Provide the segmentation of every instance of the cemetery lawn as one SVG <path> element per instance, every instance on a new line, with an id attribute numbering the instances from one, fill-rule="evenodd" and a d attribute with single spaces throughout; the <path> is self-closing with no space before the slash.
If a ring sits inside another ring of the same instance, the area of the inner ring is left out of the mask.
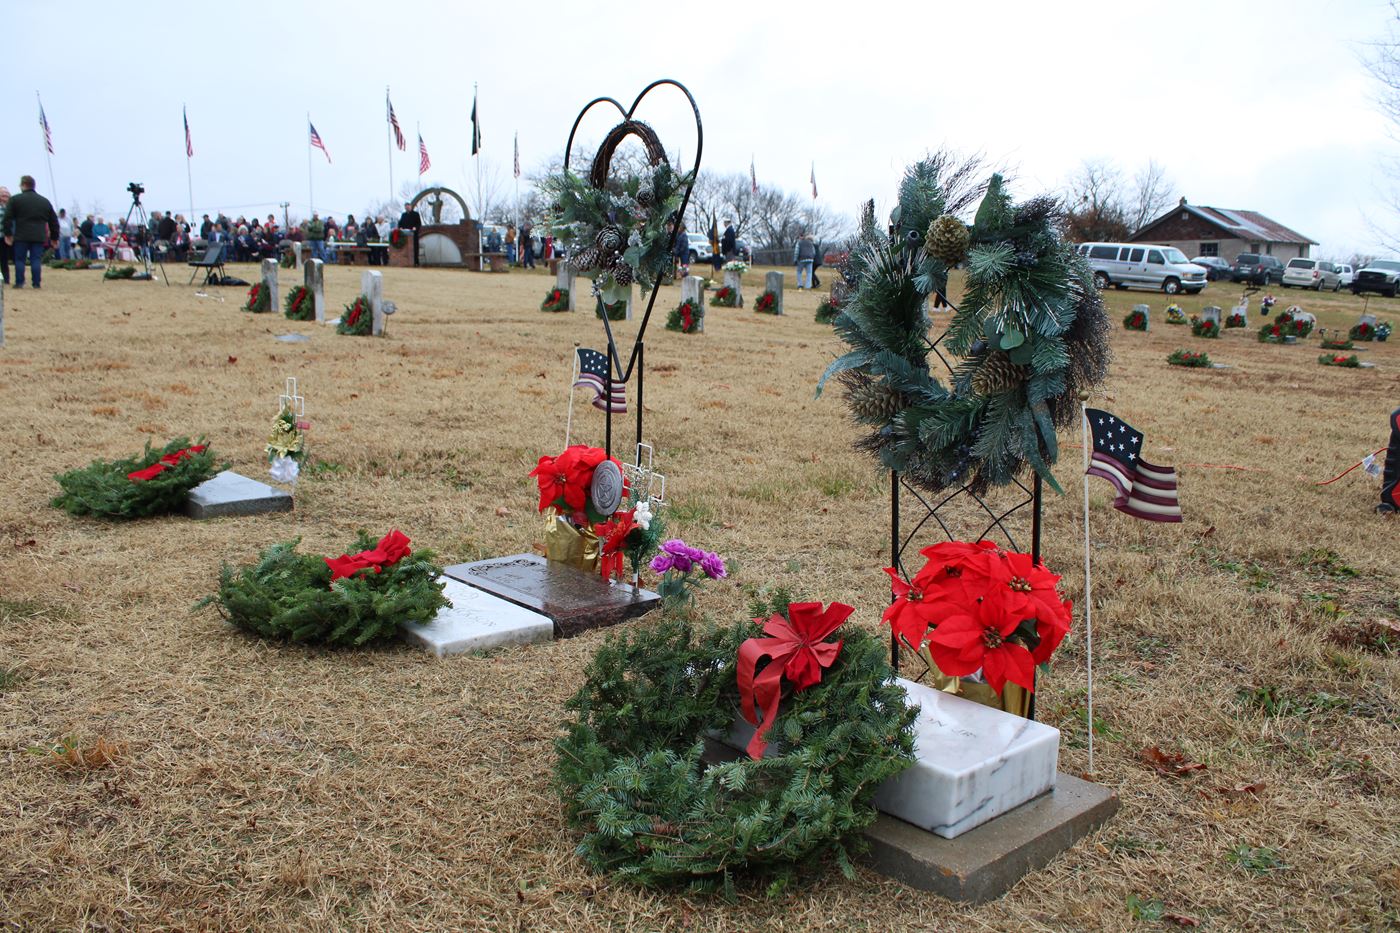
<path id="1" fill-rule="evenodd" d="M 1148 459 L 1180 470 L 1183 525 L 1142 523 L 1112 510 L 1109 484 L 1093 483 L 1096 778 L 1121 794 L 1123 808 L 1106 826 L 987 906 L 958 906 L 861 870 L 853 881 L 830 869 L 775 898 L 741 885 L 737 901 L 645 891 L 585 870 L 551 784 L 554 744 L 568 699 L 605 634 L 442 661 L 406 645 L 339 652 L 257 642 L 191 606 L 214 587 L 220 562 L 247 563 L 266 545 L 299 536 L 308 551 L 337 556 L 356 531 L 400 529 L 449 563 L 526 551 L 542 538 L 530 468 L 562 447 L 572 346 L 604 347 L 594 315 L 539 313 L 551 276 L 384 269 L 385 294 L 400 307 L 383 340 L 336 336 L 329 327 L 240 312 L 244 288 L 197 297 L 173 265 L 176 284 L 101 281 L 101 272 L 46 270 L 42 292 L 6 290 L 0 443 L 7 464 L 0 534 L 0 929 L 1118 930 L 1138 919 L 1210 929 L 1374 929 L 1400 922 L 1400 520 L 1374 516 L 1378 485 L 1360 471 L 1317 487 L 1386 442 L 1386 416 L 1400 401 L 1400 340 L 1364 345 L 1375 370 L 1318 367 L 1316 334 L 1293 347 L 1257 344 L 1253 328 L 1205 341 L 1164 322 L 1165 295 L 1107 292 L 1116 362 L 1100 405 L 1145 431 Z M 803 597 L 854 603 L 856 623 L 876 630 L 887 595 L 888 478 L 856 451 L 839 390 L 814 400 L 815 381 L 840 344 L 812 315 L 823 292 L 787 291 L 787 317 L 707 307 L 707 333 L 690 337 L 661 328 L 680 290 L 661 290 L 647 342 L 646 426 L 670 484 L 669 532 L 737 561 L 731 579 L 702 593 L 700 611 L 718 621 L 742 618 L 753 586 L 784 585 Z M 294 513 L 199 522 L 177 517 L 117 524 L 71 517 L 49 505 L 57 472 L 201 433 L 236 471 L 265 480 L 264 445 L 286 375 L 297 375 L 313 428 Z M 1062 730 L 1061 770 L 1087 770 L 1083 629 L 1082 616 L 1040 686 L 1039 717 Z M 1068 431 L 1056 473 L 1067 494 L 1047 494 L 1045 557 L 1079 604 L 1084 573 L 1078 435 Z M 1355 324 L 1362 299 L 1274 289 L 1280 311 L 1296 301 L 1330 329 Z M 355 297 L 360 269 L 327 269 L 329 316 Z M 1187 312 L 1235 304 L 1240 288 L 1213 282 L 1202 296 L 1176 298 Z M 601 443 L 602 416 L 578 393 L 575 440 Z M 1206 351 L 1227 370 L 1169 368 L 1165 357 L 1179 347 Z M 1138 302 L 1152 306 L 1150 333 L 1124 332 L 1121 318 Z M 1370 310 L 1400 320 L 1400 302 L 1371 296 Z M 762 268 L 745 276 L 749 301 L 762 291 Z M 618 419 L 619 450 L 626 451 L 630 419 Z M 282 293 L 301 276 L 282 269 Z M 969 510 L 957 532 L 978 531 Z"/>

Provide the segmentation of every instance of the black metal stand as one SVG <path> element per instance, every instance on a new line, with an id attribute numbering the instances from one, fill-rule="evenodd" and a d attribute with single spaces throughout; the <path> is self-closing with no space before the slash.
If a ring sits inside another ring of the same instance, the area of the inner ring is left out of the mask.
<path id="1" fill-rule="evenodd" d="M 634 400 L 637 423 L 636 443 L 640 444 L 643 438 L 644 336 L 652 314 L 662 277 L 658 276 L 654 283 L 627 363 L 623 364 L 605 306 L 602 317 L 607 339 L 608 374 L 604 385 L 609 403 L 605 409 L 605 451 L 612 456 L 612 389 L 615 382 L 625 385 L 636 375 Z M 622 115 L 623 127 L 628 127 L 641 101 L 655 88 L 667 85 L 676 87 L 685 95 L 693 111 L 697 130 L 697 139 L 691 179 L 676 215 L 677 222 L 683 219 L 693 191 L 703 150 L 703 125 L 695 98 L 684 85 L 672 79 L 659 79 L 648 85 L 636 98 L 630 108 L 625 109 L 615 98 L 599 97 L 589 102 L 578 114 L 569 135 L 564 156 L 564 170 L 569 171 L 573 143 L 578 128 L 585 115 L 597 104 L 610 104 Z M 673 224 L 667 255 L 672 255 L 680 226 Z M 640 136 L 640 132 L 628 131 Z"/>

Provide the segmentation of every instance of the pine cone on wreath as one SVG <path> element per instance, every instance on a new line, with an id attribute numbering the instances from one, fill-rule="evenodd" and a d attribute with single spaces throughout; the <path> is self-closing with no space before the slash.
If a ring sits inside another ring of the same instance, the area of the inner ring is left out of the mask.
<path id="1" fill-rule="evenodd" d="M 969 248 L 970 236 L 967 226 L 952 215 L 944 214 L 931 222 L 925 239 L 924 248 L 929 255 L 952 267 L 965 259 Z"/>
<path id="2" fill-rule="evenodd" d="M 593 247 L 588 247 L 581 250 L 572 258 L 571 262 L 574 269 L 579 272 L 585 272 L 599 267 L 601 258 L 599 251 Z"/>
<path id="3" fill-rule="evenodd" d="M 620 286 L 627 287 L 632 284 L 634 278 L 632 268 L 623 261 L 619 260 L 613 263 L 608 270 L 611 274 L 615 282 Z"/>
<path id="4" fill-rule="evenodd" d="M 612 253 L 620 249 L 624 241 L 620 230 L 614 226 L 607 226 L 600 229 L 595 239 L 595 246 L 604 254 Z"/>
<path id="5" fill-rule="evenodd" d="M 639 205 L 645 208 L 649 208 L 654 201 L 655 196 L 653 189 L 649 186 L 645 185 L 640 187 L 637 193 L 636 199 Z"/>
<path id="6" fill-rule="evenodd" d="M 850 370 L 842 374 L 842 380 L 845 385 L 847 402 L 852 414 L 859 422 L 875 425 L 885 425 L 904 407 L 902 396 L 883 382 L 878 382 L 863 373 Z"/>
<path id="7" fill-rule="evenodd" d="M 982 397 L 1017 388 L 1029 379 L 1031 372 L 1028 366 L 1013 363 L 1004 351 L 996 350 L 987 356 L 972 377 L 971 384 L 974 394 Z"/>

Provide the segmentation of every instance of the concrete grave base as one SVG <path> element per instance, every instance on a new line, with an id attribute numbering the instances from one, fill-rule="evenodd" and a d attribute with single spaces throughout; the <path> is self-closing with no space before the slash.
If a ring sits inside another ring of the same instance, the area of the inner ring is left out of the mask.
<path id="1" fill-rule="evenodd" d="M 206 519 L 231 516 L 242 516 L 291 511 L 293 507 L 293 498 L 289 493 L 231 471 L 225 470 L 191 490 L 185 508 L 185 514 L 194 519 Z"/>
<path id="2" fill-rule="evenodd" d="M 443 594 L 452 604 L 440 610 L 431 622 L 424 624 L 405 624 L 402 629 L 405 639 L 418 643 L 440 657 L 512 645 L 552 640 L 554 628 L 549 618 L 448 577 L 440 577 L 444 585 Z"/>
<path id="3" fill-rule="evenodd" d="M 1048 864 L 1052 859 L 1108 820 L 1118 810 L 1119 798 L 1112 789 L 1059 772 L 1055 789 L 953 839 L 945 839 L 883 813 L 864 834 L 871 848 L 864 859 L 880 873 L 918 889 L 933 892 L 951 900 L 978 903 L 998 898 L 1026 875 Z"/>
<path id="4" fill-rule="evenodd" d="M 451 566 L 444 570 L 445 575 L 549 618 L 557 638 L 570 637 L 591 629 L 613 625 L 642 614 L 659 605 L 660 598 L 656 593 L 622 584 L 605 584 L 598 574 L 548 560 L 536 554 L 520 554 Z"/>

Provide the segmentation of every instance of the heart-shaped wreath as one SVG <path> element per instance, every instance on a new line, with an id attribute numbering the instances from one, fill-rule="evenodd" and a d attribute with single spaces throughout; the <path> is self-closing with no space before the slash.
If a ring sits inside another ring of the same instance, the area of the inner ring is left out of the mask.
<path id="1" fill-rule="evenodd" d="M 1078 394 L 1102 382 L 1107 370 L 1109 325 L 1087 265 L 1057 233 L 1062 214 L 1056 200 L 1042 197 L 1014 206 L 998 174 L 983 186 L 972 183 L 973 166 L 940 153 L 907 169 L 887 234 L 875 228 L 873 202 L 866 207 L 859 237 L 842 271 L 850 290 L 832 326 L 851 349 L 828 366 L 816 392 L 833 376 L 840 377 L 854 420 L 873 429 L 856 444 L 913 483 L 930 491 L 962 487 L 978 492 L 1010 482 L 1028 465 L 1058 491 L 1050 469 L 1057 457 L 1056 427 L 1070 425 L 1078 415 Z M 928 301 L 946 302 L 949 271 L 966 262 L 964 297 L 940 346 L 959 359 L 948 386 L 931 374 Z M 983 198 L 970 227 L 957 218 L 981 193 Z"/>

